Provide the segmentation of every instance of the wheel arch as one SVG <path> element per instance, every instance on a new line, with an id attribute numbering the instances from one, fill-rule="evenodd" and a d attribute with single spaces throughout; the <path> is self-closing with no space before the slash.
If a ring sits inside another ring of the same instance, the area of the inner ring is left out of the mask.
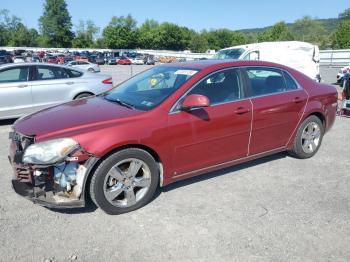
<path id="1" fill-rule="evenodd" d="M 90 197 L 88 188 L 89 189 L 92 176 L 95 171 L 100 164 L 107 158 L 111 155 L 119 151 L 130 148 L 135 148 L 140 149 L 148 153 L 153 157 L 157 164 L 159 168 L 159 184 L 161 188 L 163 184 L 163 165 L 161 159 L 159 155 L 155 150 L 148 146 L 141 144 L 126 144 L 128 145 L 123 145 L 115 148 L 111 150 L 95 161 L 93 161 L 93 165 L 88 168 L 88 172 L 84 179 L 82 195 L 84 200 L 86 200 L 86 196 Z"/>
<path id="2" fill-rule="evenodd" d="M 73 98 L 74 101 L 79 95 L 84 94 L 88 94 L 93 96 L 95 94 L 90 91 L 81 91 L 77 93 Z"/>

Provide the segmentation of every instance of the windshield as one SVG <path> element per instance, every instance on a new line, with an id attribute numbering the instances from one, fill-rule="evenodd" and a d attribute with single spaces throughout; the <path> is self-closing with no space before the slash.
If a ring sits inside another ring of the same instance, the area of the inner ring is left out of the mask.
<path id="1" fill-rule="evenodd" d="M 239 59 L 239 57 L 243 54 L 245 50 L 242 48 L 235 48 L 237 49 L 232 49 L 220 50 L 215 56 L 216 59 Z"/>
<path id="2" fill-rule="evenodd" d="M 199 71 L 195 69 L 188 69 L 177 67 L 158 66 L 160 67 L 155 67 L 136 76 L 130 79 L 108 92 L 104 94 L 104 98 L 109 101 L 114 102 L 127 107 L 145 111 L 148 111 L 156 107 L 161 103 L 194 75 Z"/>

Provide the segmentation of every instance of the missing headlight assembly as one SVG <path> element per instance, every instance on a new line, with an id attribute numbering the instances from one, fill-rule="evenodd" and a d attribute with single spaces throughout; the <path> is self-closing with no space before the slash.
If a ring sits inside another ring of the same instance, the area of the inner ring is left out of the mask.
<path id="1" fill-rule="evenodd" d="M 12 181 L 13 187 L 17 193 L 37 203 L 50 207 L 79 207 L 85 205 L 83 190 L 89 170 L 97 160 L 97 158 L 85 151 L 79 145 L 76 141 L 70 138 L 62 138 L 36 143 L 29 143 L 24 146 L 20 142 L 22 139 L 20 134 L 10 136 L 12 140 L 9 159 L 13 164 L 16 176 Z"/>

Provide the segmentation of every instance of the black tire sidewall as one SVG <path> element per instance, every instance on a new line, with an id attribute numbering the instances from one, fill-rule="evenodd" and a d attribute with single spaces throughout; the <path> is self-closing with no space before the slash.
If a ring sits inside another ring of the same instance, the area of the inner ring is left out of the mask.
<path id="1" fill-rule="evenodd" d="M 90 188 L 90 194 L 95 204 L 107 213 L 112 215 L 126 213 L 137 209 L 145 205 L 152 200 L 158 186 L 159 180 L 159 169 L 157 164 L 152 156 L 147 152 L 143 150 L 135 148 L 129 148 L 117 152 L 111 155 L 104 160 L 99 166 L 94 173 L 91 181 Z M 105 198 L 103 189 L 104 185 L 104 181 L 106 176 L 108 172 L 114 165 L 123 160 L 130 158 L 135 158 L 141 160 L 147 164 L 150 170 L 151 174 L 151 184 L 149 189 L 145 196 L 138 202 L 132 206 L 123 208 L 114 206 Z"/>
<path id="2" fill-rule="evenodd" d="M 318 151 L 321 146 L 325 130 L 322 122 L 317 116 L 313 115 L 311 115 L 305 119 L 299 127 L 296 135 L 292 152 L 291 151 L 292 155 L 298 158 L 304 159 L 309 158 L 315 155 Z M 310 122 L 314 122 L 318 124 L 320 128 L 321 134 L 319 143 L 316 149 L 311 153 L 307 153 L 303 151 L 302 146 L 301 138 L 303 131 L 305 128 Z"/>

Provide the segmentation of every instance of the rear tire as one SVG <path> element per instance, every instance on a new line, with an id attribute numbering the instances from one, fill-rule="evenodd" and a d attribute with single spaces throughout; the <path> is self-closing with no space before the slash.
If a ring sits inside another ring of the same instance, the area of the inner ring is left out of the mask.
<path id="1" fill-rule="evenodd" d="M 324 133 L 324 127 L 322 122 L 316 115 L 311 115 L 302 122 L 297 131 L 297 132 L 292 150 L 288 152 L 292 156 L 300 159 L 304 159 L 309 158 L 315 155 L 320 148 Z"/>
<path id="2" fill-rule="evenodd" d="M 92 176 L 90 186 L 90 194 L 91 198 L 96 205 L 108 214 L 115 215 L 132 211 L 140 208 L 150 202 L 154 195 L 158 186 L 159 180 L 159 169 L 157 164 L 153 157 L 146 151 L 136 148 L 129 148 L 117 152 L 106 158 L 98 167 Z"/>
<path id="3" fill-rule="evenodd" d="M 74 98 L 74 100 L 88 97 L 93 96 L 93 94 L 89 93 L 82 93 L 78 95 Z"/>

